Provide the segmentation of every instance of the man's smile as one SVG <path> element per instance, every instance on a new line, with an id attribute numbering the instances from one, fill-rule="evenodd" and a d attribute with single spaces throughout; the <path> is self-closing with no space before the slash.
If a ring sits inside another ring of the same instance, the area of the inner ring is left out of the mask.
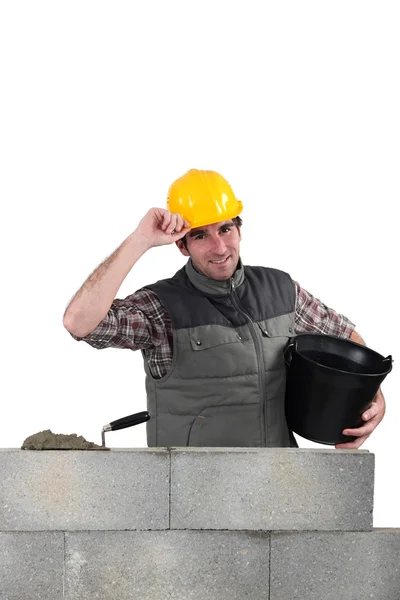
<path id="1" fill-rule="evenodd" d="M 225 264 L 228 260 L 230 257 L 230 255 L 224 259 L 216 260 L 212 260 L 208 262 L 211 262 L 213 264 Z"/>

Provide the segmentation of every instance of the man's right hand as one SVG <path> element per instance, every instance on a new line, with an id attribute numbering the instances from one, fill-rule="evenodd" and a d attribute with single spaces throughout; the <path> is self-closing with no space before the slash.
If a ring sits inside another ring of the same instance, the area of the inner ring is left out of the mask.
<path id="1" fill-rule="evenodd" d="M 75 295 L 65 311 L 63 322 L 66 329 L 72 334 L 81 338 L 86 336 L 95 329 L 104 318 L 110 308 L 118 290 L 126 276 L 142 255 L 153 246 L 159 246 L 173 243 L 184 237 L 190 229 L 190 224 L 179 215 L 160 208 L 152 208 L 141 220 L 136 230 L 123 242 L 119 248 L 90 275 L 81 288 Z"/>
<path id="2" fill-rule="evenodd" d="M 188 221 L 182 219 L 181 215 L 172 213 L 167 210 L 160 208 L 151 208 L 148 212 L 142 219 L 134 233 L 136 237 L 139 236 L 147 241 L 149 248 L 173 243 L 184 237 L 190 229 L 190 225 Z"/>

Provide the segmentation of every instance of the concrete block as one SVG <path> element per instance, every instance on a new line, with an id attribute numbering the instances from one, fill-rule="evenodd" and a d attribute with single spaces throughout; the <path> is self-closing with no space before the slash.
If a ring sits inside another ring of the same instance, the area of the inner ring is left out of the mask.
<path id="1" fill-rule="evenodd" d="M 400 600 L 400 529 L 376 529 L 371 532 L 283 533 L 271 533 L 271 565 L 270 600 L 371 600 Z"/>
<path id="2" fill-rule="evenodd" d="M 188 448 L 171 450 L 171 529 L 283 530 L 372 530 L 374 471 L 374 455 L 362 450 L 306 449 Z"/>
<path id="3" fill-rule="evenodd" d="M 20 533 L 0 532 L 0 600 L 63 600 L 64 538 L 64 533 L 49 532 L 27 533 Z"/>
<path id="4" fill-rule="evenodd" d="M 169 531 L 163 532 L 73 532 L 66 535 L 65 600 L 165 600 L 203 600 L 207 598 L 222 600 L 268 600 L 269 558 L 269 535 L 264 533 L 244 532 Z"/>
<path id="5" fill-rule="evenodd" d="M 38 451 L 0 450 L 0 507 L 4 507 L 0 514 L 0 530 L 12 531 L 21 530 L 112 530 L 167 529 L 169 522 L 169 488 L 170 456 L 167 451 L 160 449 L 136 449 L 132 450 L 90 451 Z"/>

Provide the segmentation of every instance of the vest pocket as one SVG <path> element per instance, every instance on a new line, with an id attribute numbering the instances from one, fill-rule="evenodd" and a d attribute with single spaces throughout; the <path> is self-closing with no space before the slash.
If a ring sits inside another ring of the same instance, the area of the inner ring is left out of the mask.
<path id="1" fill-rule="evenodd" d="M 206 408 L 198 414 L 193 422 L 189 433 L 188 446 L 229 447 L 261 447 L 261 427 L 260 418 L 261 404 L 237 404 L 235 405 L 213 406 Z"/>
<path id="2" fill-rule="evenodd" d="M 242 337 L 236 329 L 224 326 L 213 325 L 215 326 L 206 325 L 208 326 L 201 326 L 194 329 L 189 329 L 189 337 L 192 350 L 197 351 L 202 351 L 229 344 L 242 342 Z"/>

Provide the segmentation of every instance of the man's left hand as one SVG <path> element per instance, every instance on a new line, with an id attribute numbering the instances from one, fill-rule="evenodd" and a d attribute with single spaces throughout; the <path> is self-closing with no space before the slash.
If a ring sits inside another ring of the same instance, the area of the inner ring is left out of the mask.
<path id="1" fill-rule="evenodd" d="M 345 429 L 342 431 L 343 435 L 355 436 L 357 439 L 351 442 L 336 444 L 335 447 L 341 449 L 358 449 L 367 439 L 383 419 L 386 409 L 385 400 L 380 389 L 379 389 L 370 407 L 362 414 L 362 418 L 365 422 L 361 427 L 353 429 Z"/>

